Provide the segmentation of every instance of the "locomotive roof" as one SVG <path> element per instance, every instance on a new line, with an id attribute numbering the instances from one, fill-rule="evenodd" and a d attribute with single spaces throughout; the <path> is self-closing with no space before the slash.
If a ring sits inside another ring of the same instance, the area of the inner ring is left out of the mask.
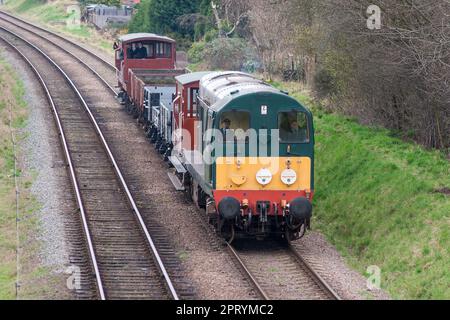
<path id="1" fill-rule="evenodd" d="M 180 84 L 184 85 L 195 82 L 199 81 L 205 76 L 211 73 L 210 71 L 205 71 L 207 72 L 198 72 L 188 73 L 178 76 L 175 78 Z"/>
<path id="2" fill-rule="evenodd" d="M 272 93 L 285 95 L 285 93 L 277 89 L 265 82 L 256 78 L 249 74 L 241 72 L 231 71 L 227 71 L 223 72 L 213 72 L 203 77 L 200 82 L 200 98 L 207 103 L 213 111 L 218 111 L 228 104 L 232 100 L 244 95 L 255 93 Z"/>
<path id="3" fill-rule="evenodd" d="M 126 43 L 127 42 L 141 40 L 157 40 L 169 42 L 173 43 L 176 41 L 172 39 L 171 38 L 151 33 L 130 33 L 132 34 L 127 34 L 120 37 L 119 41 Z"/>

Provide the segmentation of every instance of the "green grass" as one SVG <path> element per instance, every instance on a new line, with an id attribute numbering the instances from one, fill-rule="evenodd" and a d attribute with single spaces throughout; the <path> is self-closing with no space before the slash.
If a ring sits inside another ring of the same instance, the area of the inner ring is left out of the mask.
<path id="1" fill-rule="evenodd" d="M 44 22 L 57 21 L 62 21 L 68 16 L 61 5 L 49 4 L 34 0 L 11 0 L 6 2 L 6 7 L 11 10 L 19 14 L 26 14 L 38 17 Z"/>
<path id="2" fill-rule="evenodd" d="M 112 41 L 101 40 L 103 41 L 100 41 L 100 47 L 106 51 L 111 51 L 111 49 L 113 45 L 114 44 L 110 42 Z"/>
<path id="3" fill-rule="evenodd" d="M 6 102 L 8 97 L 6 92 L 1 92 L 0 101 L 0 131 L 1 135 L 0 144 L 0 259 L 0 300 L 15 298 L 16 263 L 16 257 L 15 253 L 16 247 L 15 216 L 15 205 L 14 164 L 15 166 L 13 147 L 10 137 L 9 120 L 9 107 Z M 3 89 L 12 84 L 12 90 L 11 95 L 16 107 L 13 117 L 13 127 L 17 129 L 22 125 L 26 118 L 22 110 L 26 106 L 22 97 L 24 90 L 23 84 L 16 78 L 11 79 L 12 70 L 0 57 L 0 83 Z"/>
<path id="4" fill-rule="evenodd" d="M 388 130 L 359 125 L 355 120 L 334 114 L 327 114 L 320 110 L 320 106 L 305 93 L 294 91 L 294 96 L 306 105 L 311 106 L 315 114 L 316 142 L 316 191 L 314 205 L 315 224 L 346 257 L 350 264 L 363 274 L 369 265 L 378 265 L 382 271 L 382 285 L 394 298 L 433 299 L 450 299 L 450 196 L 435 191 L 444 187 L 450 187 L 450 164 L 441 152 L 427 150 L 415 144 L 406 142 L 394 137 Z"/>
<path id="5" fill-rule="evenodd" d="M 0 98 L 0 229 L 0 300 L 15 299 L 16 265 L 16 223 L 15 178 L 17 176 L 20 191 L 19 208 L 19 238 L 21 248 L 20 261 L 20 281 L 27 280 L 35 280 L 35 268 L 37 268 L 36 259 L 40 243 L 34 239 L 38 229 L 38 220 L 35 213 L 39 211 L 38 204 L 29 192 L 33 177 L 23 177 L 19 161 L 16 173 L 14 169 L 15 165 L 14 152 L 9 129 L 10 106 L 12 106 L 12 126 L 17 144 L 16 154 L 20 159 L 22 154 L 21 145 L 26 135 L 20 131 L 26 124 L 28 111 L 27 103 L 24 99 L 25 91 L 24 85 L 11 66 L 10 67 L 0 55 L 0 83 L 2 87 Z M 24 285 L 20 290 L 20 296 L 33 298 L 39 292 L 40 288 L 32 288 L 28 285 Z"/>
<path id="6" fill-rule="evenodd" d="M 78 27 L 72 28 L 66 24 L 67 19 L 69 15 L 66 11 L 68 6 L 74 4 L 74 2 L 70 0 L 58 0 L 46 3 L 33 0 L 10 0 L 6 2 L 6 10 L 12 13 L 23 17 L 56 32 L 61 33 L 77 42 L 83 43 L 96 48 L 112 56 L 114 54 L 112 49 L 113 41 L 112 39 L 106 39 L 105 35 L 97 31 L 93 26 L 82 24 Z"/>

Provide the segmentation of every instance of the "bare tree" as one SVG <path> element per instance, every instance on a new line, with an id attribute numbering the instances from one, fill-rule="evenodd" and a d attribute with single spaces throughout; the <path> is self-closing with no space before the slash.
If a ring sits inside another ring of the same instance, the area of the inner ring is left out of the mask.
<path id="1" fill-rule="evenodd" d="M 215 19 L 217 28 L 218 28 L 220 37 L 230 37 L 236 30 L 241 24 L 244 19 L 247 15 L 249 8 L 247 1 L 237 0 L 217 0 L 211 2 L 212 11 Z"/>

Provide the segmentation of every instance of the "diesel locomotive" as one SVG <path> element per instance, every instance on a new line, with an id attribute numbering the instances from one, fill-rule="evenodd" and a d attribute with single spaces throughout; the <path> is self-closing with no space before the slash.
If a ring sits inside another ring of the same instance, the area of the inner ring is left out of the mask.
<path id="1" fill-rule="evenodd" d="M 116 53 L 119 81 L 122 91 L 119 96 L 129 112 L 142 122 L 150 140 L 169 164 L 168 176 L 177 190 L 185 192 L 199 208 L 204 208 L 209 219 L 219 233 L 230 242 L 237 238 L 252 237 L 263 239 L 273 235 L 290 241 L 301 238 L 310 226 L 312 211 L 311 203 L 314 193 L 314 130 L 312 114 L 308 109 L 286 93 L 251 75 L 234 71 L 212 72 L 190 72 L 176 66 L 175 42 L 171 39 L 150 34 L 139 34 L 122 37 Z M 130 60 L 132 47 L 146 48 L 144 53 Z M 166 49 L 159 57 L 157 46 Z"/>

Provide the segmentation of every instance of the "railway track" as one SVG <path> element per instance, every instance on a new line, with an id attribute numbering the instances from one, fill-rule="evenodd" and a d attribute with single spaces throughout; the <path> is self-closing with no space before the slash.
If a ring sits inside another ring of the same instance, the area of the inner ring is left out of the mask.
<path id="1" fill-rule="evenodd" d="M 88 68 L 99 77 L 112 92 L 117 93 L 114 88 L 117 84 L 116 69 L 113 64 L 97 54 L 89 50 L 83 46 L 56 33 L 48 30 L 5 12 L 0 10 L 0 19 L 7 22 L 11 25 L 27 31 L 46 42 L 50 43 L 59 49 L 70 55 Z"/>
<path id="2" fill-rule="evenodd" d="M 255 291 L 259 293 L 260 297 L 266 300 L 277 299 L 322 300 L 340 300 L 339 296 L 324 280 L 301 256 L 295 249 L 290 246 L 274 241 L 268 242 L 261 242 L 255 241 L 253 242 L 238 243 L 234 245 L 227 244 L 227 248 L 255 288 Z"/>
<path id="3" fill-rule="evenodd" d="M 89 107 L 72 80 L 48 55 L 26 40 L 4 28 L 0 28 L 0 39 L 24 59 L 35 73 L 43 87 L 54 113 L 78 206 L 90 259 L 90 263 L 95 275 L 97 298 L 102 299 L 179 299 L 179 297 L 132 196 L 113 155 Z"/>
<path id="4" fill-rule="evenodd" d="M 284 247 L 274 243 L 268 244 L 256 244 L 257 249 L 250 247 L 235 248 L 228 245 L 227 250 L 253 285 L 258 296 L 263 299 L 291 298 L 304 299 L 339 299 L 339 297 L 300 255 L 292 247 Z M 108 88 L 111 94 L 115 95 L 114 86 L 116 82 L 115 73 L 115 67 L 102 58 L 83 47 L 52 32 L 0 11 L 0 18 L 10 23 L 16 27 L 27 31 L 69 55 L 96 77 L 101 84 Z M 165 242 L 163 233 L 157 228 L 152 232 L 160 233 L 159 238 L 161 244 Z M 171 256 L 172 252 L 167 246 L 163 245 L 164 255 Z M 271 267 L 264 269 L 264 265 L 270 265 L 276 261 L 281 261 Z M 143 202 L 143 198 L 137 201 Z M 188 296 L 193 293 L 187 293 Z"/>

